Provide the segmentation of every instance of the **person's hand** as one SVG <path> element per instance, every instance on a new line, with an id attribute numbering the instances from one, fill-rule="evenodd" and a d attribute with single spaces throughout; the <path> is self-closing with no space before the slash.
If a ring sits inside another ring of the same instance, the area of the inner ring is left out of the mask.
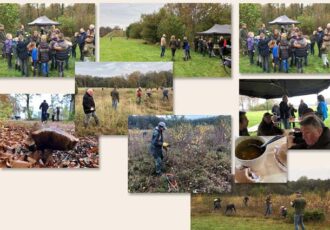
<path id="1" fill-rule="evenodd" d="M 296 145 L 296 143 L 294 143 L 294 138 L 295 138 L 293 134 L 289 134 L 287 137 L 288 145 L 288 149 L 289 149 Z"/>
<path id="2" fill-rule="evenodd" d="M 235 168 L 235 181 L 238 183 L 255 183 L 260 181 L 260 177 L 254 172 L 250 169 L 252 168 L 244 167 L 244 166 L 240 168 Z"/>
<path id="3" fill-rule="evenodd" d="M 94 111 L 94 108 L 92 106 L 90 110 L 93 111 Z"/>

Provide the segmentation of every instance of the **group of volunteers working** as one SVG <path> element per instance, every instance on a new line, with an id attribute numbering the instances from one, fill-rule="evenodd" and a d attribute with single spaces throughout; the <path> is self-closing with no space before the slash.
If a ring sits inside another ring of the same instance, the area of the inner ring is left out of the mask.
<path id="1" fill-rule="evenodd" d="M 207 38 L 203 38 L 203 36 L 197 37 L 196 36 L 194 40 L 194 51 L 203 55 L 204 56 L 208 55 L 210 58 L 218 55 L 222 59 L 224 56 L 224 54 L 230 52 L 226 47 L 230 47 L 231 43 L 230 39 L 231 38 L 227 39 L 221 36 L 217 39 L 213 37 Z M 191 50 L 191 46 L 186 36 L 182 40 L 178 38 L 178 40 L 173 34 L 167 42 L 166 34 L 163 34 L 160 40 L 161 51 L 160 56 L 161 58 L 165 57 L 166 47 L 168 46 L 171 50 L 171 60 L 175 62 L 175 55 L 177 50 L 183 49 L 183 61 L 187 61 L 191 59 L 191 55 L 190 50 Z"/>
<path id="2" fill-rule="evenodd" d="M 307 203 L 305 199 L 300 191 L 296 191 L 296 198 L 292 201 L 290 202 L 290 206 L 294 208 L 294 225 L 296 230 L 299 230 L 299 226 L 301 226 L 301 229 L 304 230 L 305 228 L 303 221 L 304 212 L 306 207 Z M 265 203 L 265 209 L 264 216 L 267 217 L 271 217 L 273 212 L 273 208 L 272 194 L 270 193 L 266 196 Z M 283 218 L 287 218 L 288 214 L 288 210 L 286 206 L 282 204 L 281 204 L 279 212 L 279 215 Z M 213 207 L 214 211 L 222 209 L 221 208 L 221 202 L 222 202 L 221 198 L 217 198 L 213 200 Z M 231 203 L 227 205 L 225 211 L 225 215 L 229 211 L 231 211 L 231 213 L 235 212 L 236 214 L 236 208 L 235 204 Z M 249 203 L 250 199 L 249 196 L 244 196 L 243 200 L 243 204 L 245 208 L 249 208 Z"/>
<path id="3" fill-rule="evenodd" d="M 272 114 L 268 112 L 264 113 L 263 117 L 258 127 L 257 134 L 259 136 L 272 136 L 285 134 L 285 130 L 293 128 L 294 132 L 289 134 L 288 138 L 289 144 L 289 148 L 306 149 L 330 149 L 330 131 L 324 122 L 328 117 L 328 108 L 324 96 L 320 94 L 316 97 L 318 101 L 317 112 L 310 108 L 302 99 L 298 108 L 298 112 L 300 128 L 295 127 L 295 122 L 296 118 L 295 113 L 297 111 L 292 104 L 288 103 L 288 99 L 287 95 L 284 95 L 280 104 L 274 104 L 272 108 Z M 244 111 L 239 111 L 239 132 L 240 136 L 249 136 L 248 127 L 249 121 Z M 281 128 L 282 124 L 284 128 Z"/>
<path id="4" fill-rule="evenodd" d="M 48 120 L 50 116 L 49 109 L 49 105 L 45 99 L 40 105 L 39 108 L 41 111 L 41 121 L 42 123 L 46 123 Z M 60 107 L 53 107 L 52 109 L 51 107 L 51 112 L 52 116 L 51 119 L 53 122 L 56 121 L 60 121 Z"/>
<path id="5" fill-rule="evenodd" d="M 54 25 L 50 27 L 38 27 L 41 29 L 32 31 L 26 29 L 22 24 L 15 34 L 5 32 L 4 25 L 0 24 L 0 53 L 2 58 L 6 61 L 8 70 L 20 71 L 22 76 L 26 77 L 30 76 L 29 70 L 31 67 L 34 76 L 41 76 L 48 77 L 50 72 L 57 69 L 59 77 L 64 77 L 64 69 L 69 70 L 69 58 L 72 57 L 76 61 L 77 55 L 77 47 L 79 47 L 80 55 L 80 61 L 90 61 L 94 55 L 95 51 L 95 29 L 93 24 L 91 24 L 86 32 L 83 27 L 71 37 L 66 37 L 61 30 Z"/>
<path id="6" fill-rule="evenodd" d="M 328 23 L 324 30 L 320 25 L 310 36 L 303 33 L 302 29 L 298 28 L 293 23 L 291 27 L 282 25 L 280 30 L 275 28 L 271 33 L 263 23 L 256 33 L 249 31 L 246 24 L 242 23 L 240 31 L 240 48 L 242 55 L 249 57 L 250 65 L 254 65 L 255 64 L 261 68 L 263 72 L 271 73 L 270 62 L 270 56 L 271 58 L 272 68 L 273 72 L 279 72 L 288 73 L 290 68 L 296 67 L 296 72 L 300 73 L 304 73 L 304 67 L 309 65 L 309 55 L 315 56 L 315 46 L 317 46 L 319 59 L 321 59 L 320 63 L 325 69 L 329 69 L 329 60 L 328 56 L 330 52 L 330 23 Z"/>
<path id="7" fill-rule="evenodd" d="M 94 99 L 94 91 L 92 88 L 88 88 L 90 89 L 87 89 L 83 97 L 83 108 L 85 115 L 84 123 L 84 127 L 87 128 L 88 125 L 91 118 L 93 117 L 95 121 L 96 125 L 99 125 L 99 120 L 96 114 L 96 107 Z M 114 87 L 110 94 L 112 101 L 112 107 L 116 112 L 120 101 L 120 93 L 117 87 Z M 143 98 L 143 90 L 140 86 L 136 90 L 136 104 L 141 105 Z M 161 87 L 156 89 L 156 90 L 160 89 L 162 92 L 162 101 L 169 101 L 169 89 L 165 87 Z M 153 96 L 154 92 L 151 88 L 147 88 L 146 90 L 145 88 L 145 100 L 151 99 Z"/>

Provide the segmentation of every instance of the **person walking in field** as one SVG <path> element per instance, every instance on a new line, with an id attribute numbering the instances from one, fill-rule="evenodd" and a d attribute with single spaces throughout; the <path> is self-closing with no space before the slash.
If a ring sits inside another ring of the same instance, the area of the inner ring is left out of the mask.
<path id="1" fill-rule="evenodd" d="M 17 54 L 17 55 L 19 59 L 21 66 L 21 70 L 22 76 L 28 77 L 29 76 L 28 63 L 28 59 L 29 57 L 27 45 L 29 44 L 29 41 L 24 39 L 23 35 L 19 35 L 18 39 L 17 48 L 16 46 Z"/>
<path id="2" fill-rule="evenodd" d="M 69 44 L 64 40 L 64 36 L 61 32 L 58 36 L 58 40 L 54 45 L 54 49 L 56 52 L 56 56 L 55 54 L 57 64 L 59 77 L 64 77 L 64 64 L 66 60 L 68 57 L 68 53 L 67 51 L 69 47 Z"/>
<path id="3" fill-rule="evenodd" d="M 169 45 L 171 49 L 172 57 L 172 61 L 174 61 L 176 49 L 177 49 L 178 43 L 174 35 L 172 35 L 170 40 Z"/>
<path id="4" fill-rule="evenodd" d="M 114 108 L 114 110 L 117 110 L 117 108 L 119 101 L 119 92 L 118 92 L 116 87 L 113 87 L 115 88 L 111 91 L 112 103 L 112 108 Z"/>
<path id="5" fill-rule="evenodd" d="M 136 99 L 137 103 L 137 104 L 141 104 L 142 98 L 142 88 L 140 87 L 136 90 L 136 94 L 137 100 Z"/>
<path id="6" fill-rule="evenodd" d="M 271 197 L 271 193 L 267 196 L 266 201 L 266 208 L 265 215 L 266 217 L 271 215 L 272 211 L 272 204 Z"/>
<path id="7" fill-rule="evenodd" d="M 59 121 L 61 120 L 59 118 L 60 114 L 60 107 L 56 107 L 56 120 Z"/>
<path id="8" fill-rule="evenodd" d="M 248 207 L 248 205 L 249 197 L 247 196 L 246 195 L 243 199 L 244 206 L 247 207 Z"/>
<path id="9" fill-rule="evenodd" d="M 160 41 L 161 51 L 160 57 L 162 57 L 160 58 L 164 57 L 166 48 L 166 36 L 164 33 Z"/>
<path id="10" fill-rule="evenodd" d="M 191 59 L 190 52 L 190 47 L 189 43 L 186 36 L 185 38 L 184 36 L 183 40 L 183 44 L 184 56 L 184 61 L 188 61 L 188 59 Z"/>
<path id="11" fill-rule="evenodd" d="M 46 101 L 45 99 L 41 104 L 40 103 L 39 109 L 41 109 L 41 119 L 42 123 L 46 122 L 48 118 L 48 114 L 47 113 L 49 106 L 47 102 Z"/>
<path id="12" fill-rule="evenodd" d="M 163 141 L 164 143 L 163 136 L 163 131 L 166 130 L 166 126 L 165 122 L 159 122 L 158 126 L 154 128 L 151 142 L 150 149 L 150 153 L 153 157 L 155 161 L 155 172 L 157 176 L 160 176 L 162 173 L 162 162 L 164 157 L 163 152 Z"/>
<path id="13" fill-rule="evenodd" d="M 152 96 L 152 89 L 150 88 L 148 88 L 146 92 L 148 98 L 151 98 Z"/>
<path id="14" fill-rule="evenodd" d="M 167 88 L 163 88 L 163 96 L 162 100 L 164 101 L 166 98 L 168 102 L 169 100 L 169 95 L 168 97 L 169 90 Z"/>
<path id="15" fill-rule="evenodd" d="M 305 228 L 303 221 L 303 217 L 304 211 L 305 208 L 307 203 L 305 199 L 302 197 L 302 193 L 301 192 L 297 192 L 296 195 L 296 199 L 290 203 L 295 210 L 294 219 L 295 230 L 299 230 L 299 226 L 301 226 L 301 229 L 304 230 Z"/>
<path id="16" fill-rule="evenodd" d="M 99 125 L 99 120 L 96 114 L 96 112 L 95 103 L 93 98 L 94 92 L 92 88 L 88 89 L 83 97 L 83 108 L 85 115 L 84 123 L 84 127 L 87 128 L 90 118 L 93 117 L 95 121 L 96 125 Z"/>

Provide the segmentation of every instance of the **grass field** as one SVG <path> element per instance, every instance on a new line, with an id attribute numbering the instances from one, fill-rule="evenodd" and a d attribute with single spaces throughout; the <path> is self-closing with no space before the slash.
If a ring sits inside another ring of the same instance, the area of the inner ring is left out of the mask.
<path id="1" fill-rule="evenodd" d="M 22 77 L 20 71 L 14 69 L 15 65 L 15 62 L 14 57 L 12 61 L 13 67 L 14 68 L 9 70 L 7 66 L 7 60 L 0 57 L 0 77 Z M 69 60 L 69 70 L 64 69 L 64 77 L 74 77 L 75 67 L 75 59 L 71 58 Z M 53 70 L 49 72 L 49 77 L 58 77 L 58 70 Z M 33 71 L 31 67 L 31 63 L 29 60 L 29 77 L 33 77 Z M 78 56 L 76 60 L 79 60 L 79 52 L 77 52 L 77 56 Z M 52 62 L 49 62 L 49 69 L 50 67 L 50 63 Z"/>
<path id="2" fill-rule="evenodd" d="M 82 104 L 82 100 L 86 89 L 82 88 L 79 88 L 79 92 L 75 100 L 76 111 L 75 120 L 77 135 L 99 135 L 103 134 L 114 135 L 123 135 L 127 134 L 128 130 L 127 124 L 129 115 L 156 114 L 166 115 L 173 114 L 173 91 L 169 90 L 169 101 L 162 101 L 162 91 L 154 89 L 151 100 L 144 95 L 143 96 L 142 102 L 139 106 L 136 102 L 136 89 L 119 89 L 120 101 L 116 112 L 112 107 L 112 100 L 110 94 L 112 88 L 104 88 L 104 91 L 100 88 L 94 88 L 94 99 L 96 106 L 96 113 L 100 121 L 100 125 L 96 127 L 93 119 L 90 120 L 90 123 L 87 129 L 83 126 L 84 114 Z"/>
<path id="3" fill-rule="evenodd" d="M 290 218 L 284 219 L 280 216 L 279 210 L 282 205 L 287 206 L 289 215 L 294 214 L 294 209 L 290 205 L 290 201 L 295 200 L 295 195 L 282 195 L 272 194 L 272 208 L 273 212 L 271 216 L 267 218 L 264 217 L 265 205 L 265 196 L 250 196 L 248 207 L 243 206 L 243 196 L 238 196 L 227 195 L 221 194 L 222 206 L 221 210 L 213 211 L 213 199 L 219 195 L 194 195 L 191 199 L 191 230 L 225 230 L 229 229 L 236 230 L 245 230 L 249 229 L 258 230 L 287 230 L 294 229 L 294 225 L 290 220 Z M 316 193 L 310 192 L 303 195 L 307 202 L 306 210 L 322 210 L 325 215 L 325 221 L 321 222 L 316 221 L 310 222 L 304 222 L 306 229 L 311 230 L 329 230 L 330 228 L 329 222 L 330 208 L 329 203 L 330 194 L 329 192 L 321 196 Z M 228 214 L 228 216 L 224 214 L 226 204 L 235 203 L 237 214 Z"/>
<path id="4" fill-rule="evenodd" d="M 106 36 L 100 39 L 100 61 L 104 62 L 109 61 L 132 61 L 137 62 L 160 61 L 171 61 L 171 50 L 167 47 L 164 58 L 160 58 L 160 46 L 145 44 L 143 40 L 120 38 L 122 37 L 115 37 L 110 41 L 109 37 Z M 230 77 L 230 75 L 226 73 L 219 59 L 215 57 L 211 58 L 207 56 L 204 57 L 200 54 L 198 54 L 191 50 L 191 55 L 192 59 L 188 61 L 183 61 L 183 50 L 181 49 L 176 51 L 176 55 L 174 63 L 174 77 Z"/>
<path id="5" fill-rule="evenodd" d="M 325 74 L 329 74 L 330 72 L 330 68 L 323 68 L 323 64 L 322 59 L 318 57 L 318 51 L 316 47 L 315 51 L 315 55 L 314 56 L 310 55 L 308 57 L 308 66 L 304 66 L 303 69 L 304 69 L 304 73 L 309 74 L 313 73 L 316 74 L 320 74 L 318 73 Z M 242 74 L 249 73 L 263 73 L 263 70 L 255 64 L 253 65 L 250 65 L 249 58 L 248 56 L 243 56 L 240 52 L 240 64 L 239 62 L 240 73 L 244 73 Z M 289 67 L 289 73 L 297 73 L 297 69 L 294 65 L 293 67 Z M 270 58 L 270 71 L 273 75 L 274 74 L 272 65 L 271 60 L 271 56 Z M 257 58 L 255 54 L 254 58 L 254 62 L 256 63 Z M 287 75 L 284 72 L 283 75 Z"/>
<path id="6" fill-rule="evenodd" d="M 266 110 L 262 111 L 248 111 L 246 114 L 249 121 L 248 128 L 252 127 L 260 123 L 262 119 L 263 115 L 263 114 L 267 112 Z M 328 106 L 328 119 L 325 120 L 325 125 L 328 127 L 330 127 L 330 106 Z M 316 108 L 316 107 L 312 107 L 312 108 L 315 112 Z M 296 117 L 298 117 L 298 113 L 295 113 Z M 272 111 L 267 111 L 270 112 Z M 299 127 L 299 124 L 298 125 Z"/>
<path id="7" fill-rule="evenodd" d="M 191 220 L 191 230 L 241 230 L 290 230 L 295 228 L 293 224 L 283 222 L 279 220 L 270 219 L 262 218 L 253 218 L 237 217 L 225 216 L 217 214 L 208 214 L 210 215 L 197 216 L 193 216 Z M 322 224 L 313 224 L 305 223 L 306 229 L 311 230 L 330 230 L 329 226 Z"/>

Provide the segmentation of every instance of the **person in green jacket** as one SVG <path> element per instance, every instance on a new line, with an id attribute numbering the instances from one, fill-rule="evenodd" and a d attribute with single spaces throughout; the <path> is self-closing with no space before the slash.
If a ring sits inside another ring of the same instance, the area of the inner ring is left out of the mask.
<path id="1" fill-rule="evenodd" d="M 301 192 L 297 192 L 296 195 L 296 199 L 290 203 L 295 210 L 294 219 L 295 230 L 299 230 L 299 225 L 300 225 L 302 230 L 306 229 L 305 228 L 303 221 L 303 217 L 305 206 L 306 208 L 306 200 L 302 197 L 302 193 Z"/>

